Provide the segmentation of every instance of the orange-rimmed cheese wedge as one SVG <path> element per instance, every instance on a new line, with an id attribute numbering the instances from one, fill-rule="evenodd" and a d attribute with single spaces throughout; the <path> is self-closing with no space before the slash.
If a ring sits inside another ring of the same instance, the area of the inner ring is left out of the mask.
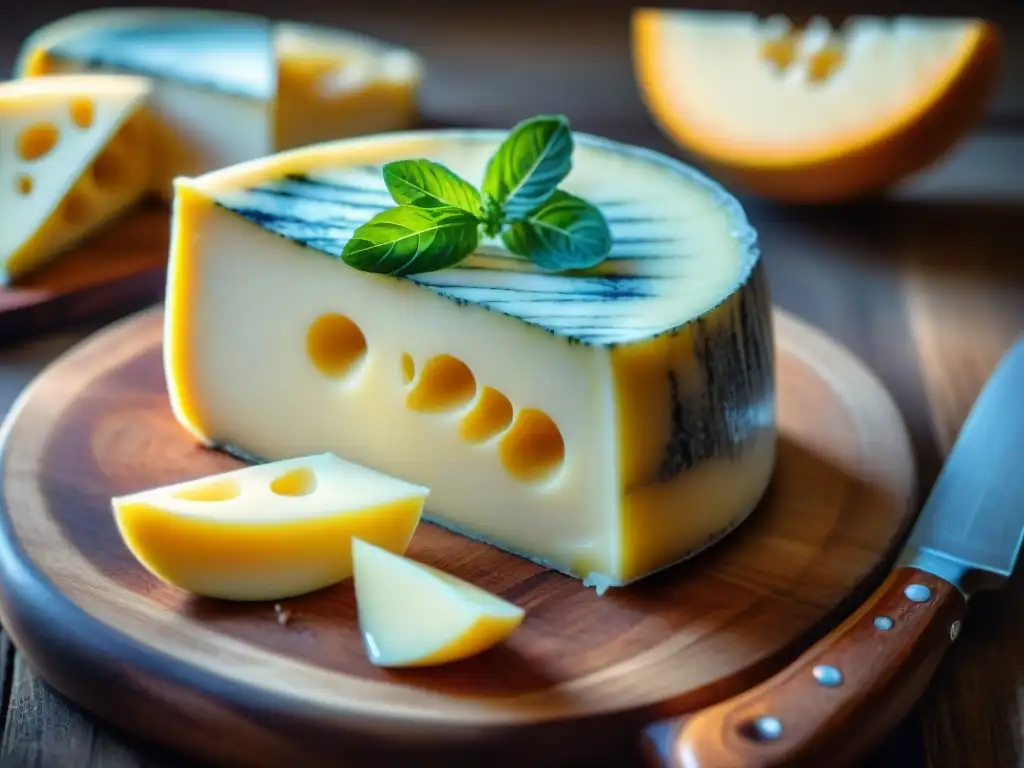
<path id="1" fill-rule="evenodd" d="M 375 665 L 385 667 L 413 667 L 438 665 L 470 657 L 492 647 L 506 638 L 519 626 L 525 615 L 524 609 L 455 576 L 363 540 L 355 539 L 353 543 L 354 580 L 359 623 L 368 657 Z"/>
<path id="2" fill-rule="evenodd" d="M 797 29 L 782 17 L 761 18 L 749 13 L 638 9 L 633 15 L 632 42 L 635 75 L 646 106 L 661 129 L 682 148 L 693 154 L 712 174 L 736 189 L 790 202 L 831 202 L 881 190 L 934 163 L 975 125 L 988 103 L 1001 68 L 1001 44 L 994 25 L 975 19 L 853 17 L 837 28 L 817 17 Z"/>
<path id="3" fill-rule="evenodd" d="M 142 565 L 159 578 L 198 595 L 233 600 L 269 600 L 295 596 L 335 584 L 352 576 L 351 540 L 356 536 L 392 552 L 404 552 L 419 522 L 428 490 L 327 453 L 258 465 L 112 498 L 115 521 L 125 543 Z"/>

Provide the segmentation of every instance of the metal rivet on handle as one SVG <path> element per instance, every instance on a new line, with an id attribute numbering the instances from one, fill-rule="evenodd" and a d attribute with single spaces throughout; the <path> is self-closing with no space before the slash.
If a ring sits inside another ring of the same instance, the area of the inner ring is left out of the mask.
<path id="1" fill-rule="evenodd" d="M 950 640 L 955 642 L 960 632 L 961 624 L 960 620 L 955 620 L 952 624 L 950 628 Z"/>
<path id="2" fill-rule="evenodd" d="M 749 721 L 742 724 L 739 729 L 741 734 L 749 740 L 762 742 L 777 740 L 782 734 L 783 728 L 782 724 L 775 716 L 765 715 Z"/>
<path id="3" fill-rule="evenodd" d="M 877 616 L 873 621 L 875 628 L 881 631 L 889 631 L 894 625 L 893 619 L 887 616 Z"/>
<path id="4" fill-rule="evenodd" d="M 904 593 L 909 600 L 920 603 L 928 601 L 931 596 L 931 592 L 929 588 L 922 584 L 911 584 L 905 588 Z"/>
<path id="5" fill-rule="evenodd" d="M 817 682 L 823 686 L 832 687 L 839 686 L 843 680 L 842 672 L 836 667 L 829 665 L 818 665 L 813 668 L 812 673 Z"/>

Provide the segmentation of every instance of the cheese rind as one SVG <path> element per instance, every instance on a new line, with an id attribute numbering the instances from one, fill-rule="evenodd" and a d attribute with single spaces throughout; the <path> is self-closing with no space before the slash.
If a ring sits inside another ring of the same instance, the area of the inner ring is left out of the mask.
<path id="1" fill-rule="evenodd" d="M 151 161 L 150 136 L 143 108 L 151 90 L 148 81 L 139 77 L 106 75 L 71 75 L 60 77 L 0 82 L 0 210 L 4 219 L 0 231 L 0 283 L 12 282 L 30 273 L 120 215 L 147 192 Z"/>
<path id="2" fill-rule="evenodd" d="M 268 463 L 113 498 L 112 503 L 116 524 L 127 547 L 148 570 L 161 579 L 199 595 L 236 600 L 278 599 L 307 593 L 345 580 L 352 575 L 351 540 L 354 535 L 393 552 L 404 552 L 416 528 L 429 490 L 328 454 L 321 454 Z"/>
<path id="3" fill-rule="evenodd" d="M 521 623 L 526 615 L 524 609 L 451 574 L 355 538 L 353 542 L 353 576 L 359 623 L 368 657 L 375 665 L 385 667 L 418 667 L 439 665 L 467 658 L 491 648 L 508 637 Z"/>
<path id="4" fill-rule="evenodd" d="M 692 555 L 739 524 L 756 506 L 772 474 L 775 448 L 774 372 L 768 290 L 754 234 L 735 200 L 713 182 L 665 156 L 578 133 L 572 171 L 563 186 L 602 207 L 615 237 L 611 257 L 592 271 L 550 274 L 488 242 L 456 268 L 398 278 L 356 271 L 337 259 L 353 228 L 390 204 L 380 174 L 381 163 L 404 157 L 428 157 L 475 183 L 504 134 L 494 131 L 434 131 L 352 139 L 299 150 L 176 183 L 164 350 L 169 393 L 176 418 L 202 440 L 264 460 L 312 450 L 328 450 L 432 488 L 426 518 L 604 588 L 625 584 Z M 365 355 L 352 368 L 328 376 L 309 358 L 306 334 L 329 313 L 346 316 L 365 340 Z M 486 437 L 476 435 L 475 421 L 492 410 Z"/>
<path id="5" fill-rule="evenodd" d="M 19 78 L 82 71 L 135 73 L 153 78 L 153 93 L 149 106 L 156 123 L 160 162 L 153 169 L 152 188 L 169 199 L 172 179 L 178 175 L 195 175 L 299 145 L 357 134 L 405 128 L 416 118 L 416 97 L 423 72 L 421 60 L 410 50 L 340 30 L 270 20 L 253 14 L 191 9 L 145 8 L 89 10 L 60 19 L 36 31 L 23 45 L 15 70 Z"/>

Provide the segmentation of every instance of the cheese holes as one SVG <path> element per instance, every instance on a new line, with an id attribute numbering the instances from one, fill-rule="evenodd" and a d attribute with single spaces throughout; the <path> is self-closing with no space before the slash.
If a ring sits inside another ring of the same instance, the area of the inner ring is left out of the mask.
<path id="1" fill-rule="evenodd" d="M 93 101 L 87 98 L 78 98 L 71 102 L 69 110 L 72 123 L 79 129 L 86 129 L 92 126 L 95 116 L 95 109 Z"/>
<path id="2" fill-rule="evenodd" d="M 209 502 L 227 501 L 238 497 L 241 492 L 238 482 L 231 479 L 221 479 L 206 483 L 198 484 L 180 489 L 173 494 L 175 498 L 192 501 Z"/>
<path id="3" fill-rule="evenodd" d="M 308 495 L 314 492 L 317 486 L 316 474 L 309 468 L 301 467 L 287 472 L 273 480 L 270 485 L 271 491 L 278 495 L 295 497 Z"/>
<path id="4" fill-rule="evenodd" d="M 403 353 L 401 360 L 401 371 L 403 383 L 407 385 L 411 383 L 415 377 L 416 370 L 414 361 L 412 357 L 409 353 Z"/>
<path id="5" fill-rule="evenodd" d="M 516 479 L 525 482 L 543 481 L 554 475 L 562 466 L 565 456 L 565 446 L 563 436 L 554 421 L 546 414 L 536 409 L 527 408 L 518 413 L 511 427 L 502 437 L 498 446 L 499 455 L 504 468 Z"/>
<path id="6" fill-rule="evenodd" d="M 34 186 L 33 178 L 27 174 L 20 174 L 16 177 L 15 184 L 15 188 L 18 194 L 25 196 L 31 193 Z"/>
<path id="7" fill-rule="evenodd" d="M 91 170 L 94 182 L 100 190 L 113 190 L 127 180 L 128 170 L 124 160 L 111 150 L 107 150 L 98 157 L 94 163 Z"/>
<path id="8" fill-rule="evenodd" d="M 478 443 L 483 442 L 499 434 L 508 428 L 512 421 L 513 415 L 513 406 L 507 397 L 500 392 L 490 387 L 481 387 L 480 393 L 473 407 L 463 418 L 460 423 L 460 434 L 463 439 L 472 443 Z"/>
<path id="9" fill-rule="evenodd" d="M 476 381 L 472 372 L 464 362 L 450 355 L 442 354 L 429 359 L 422 369 L 418 380 L 408 394 L 406 400 L 407 407 L 413 410 L 423 412 L 433 412 L 449 410 L 463 406 L 470 402 L 476 394 Z"/>
<path id="10" fill-rule="evenodd" d="M 91 206 L 89 199 L 83 192 L 74 190 L 67 195 L 62 204 L 62 217 L 67 224 L 77 226 L 85 223 L 89 217 Z"/>
<path id="11" fill-rule="evenodd" d="M 18 154 L 22 160 L 29 161 L 40 159 L 49 153 L 59 141 L 60 133 L 56 125 L 48 122 L 40 122 L 32 125 L 24 129 L 20 134 L 17 141 Z"/>
<path id="12" fill-rule="evenodd" d="M 311 325 L 307 331 L 306 348 L 309 359 L 320 372 L 327 376 L 339 378 L 351 375 L 367 356 L 367 341 L 362 331 L 356 323 L 346 316 L 335 313 L 320 315 Z"/>

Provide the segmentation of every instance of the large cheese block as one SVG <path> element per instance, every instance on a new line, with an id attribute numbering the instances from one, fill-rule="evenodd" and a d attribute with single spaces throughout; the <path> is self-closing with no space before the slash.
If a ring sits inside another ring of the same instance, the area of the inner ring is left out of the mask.
<path id="1" fill-rule="evenodd" d="M 14 281 L 41 266 L 123 212 L 148 191 L 151 155 L 144 107 L 151 90 L 147 78 L 109 75 L 71 75 L 58 77 L 0 82 L 0 284 Z"/>
<path id="2" fill-rule="evenodd" d="M 18 77 L 85 71 L 134 73 L 154 79 L 150 106 L 160 141 L 153 171 L 153 188 L 169 197 L 173 176 L 196 174 L 317 141 L 408 127 L 416 118 L 416 96 L 422 73 L 421 61 L 412 51 L 347 31 L 271 20 L 248 14 L 193 9 L 148 8 L 130 9 L 117 8 L 88 11 L 68 16 L 39 29 L 23 44 L 15 70 Z"/>
<path id="3" fill-rule="evenodd" d="M 367 273 L 348 266 L 338 257 L 356 227 L 392 204 L 382 180 L 381 164 L 399 158 L 430 158 L 479 185 L 487 160 L 505 136 L 502 132 L 447 130 L 399 133 L 320 144 L 176 182 L 166 309 L 165 364 L 171 403 L 177 419 L 200 440 L 258 462 L 325 450 L 432 489 L 424 518 L 598 586 L 623 585 L 691 556 L 735 528 L 756 507 L 772 475 L 776 441 L 773 353 L 769 295 L 755 234 L 736 200 L 704 176 L 666 156 L 586 135 L 577 135 L 573 166 L 562 187 L 596 204 L 606 215 L 614 240 L 609 259 L 586 271 L 553 274 L 507 252 L 492 238 L 456 267 L 401 277 Z"/>

